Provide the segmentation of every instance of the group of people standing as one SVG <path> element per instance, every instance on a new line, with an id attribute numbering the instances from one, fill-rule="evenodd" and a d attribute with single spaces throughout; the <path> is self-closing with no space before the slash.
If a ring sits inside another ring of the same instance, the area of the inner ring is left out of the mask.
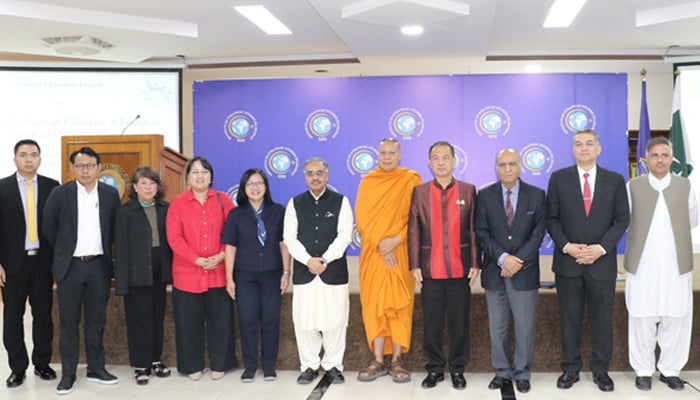
<path id="1" fill-rule="evenodd" d="M 75 387 L 80 323 L 84 311 L 87 381 L 114 385 L 119 380 L 105 369 L 103 338 L 111 277 L 115 277 L 115 293 L 124 297 L 129 355 L 136 384 L 147 384 L 151 376 L 168 377 L 172 371 L 161 362 L 167 284 L 172 284 L 178 372 L 198 381 L 204 375 L 206 347 L 213 381 L 236 366 L 233 312 L 237 310 L 243 363 L 242 382 L 253 382 L 261 366 L 264 381 L 276 380 L 282 295 L 292 282 L 294 288 L 292 312 L 301 370 L 296 382 L 308 385 L 324 371 L 332 384 L 344 383 L 343 362 L 349 313 L 348 265 L 345 253 L 353 233 L 353 213 L 347 197 L 328 189 L 329 165 L 319 157 L 308 158 L 302 167 L 307 189 L 283 206 L 273 202 L 267 175 L 256 167 L 243 172 L 235 206 L 227 195 L 212 189 L 214 170 L 204 157 L 194 157 L 186 166 L 188 188 L 169 203 L 163 200 L 164 186 L 153 167 L 139 167 L 132 175 L 129 201 L 121 206 L 116 189 L 98 181 L 101 157 L 89 147 L 80 148 L 69 156 L 76 179 L 63 185 L 37 173 L 42 158 L 38 142 L 21 139 L 14 148 L 16 173 L 0 181 L 0 278 L 4 307 L 3 339 L 12 372 L 6 383 L 9 388 L 22 385 L 29 365 L 22 320 L 28 298 L 32 312 L 34 373 L 43 380 L 57 379 L 50 364 L 53 327 L 51 320 L 52 284 L 56 281 L 60 323 L 61 379 L 56 393 L 67 394 Z M 624 265 L 627 272 L 626 299 L 629 312 L 629 354 L 639 390 L 650 390 L 653 372 L 674 391 L 684 389 L 679 375 L 688 358 L 692 325 L 692 245 L 689 232 L 697 223 L 697 202 L 688 180 L 671 174 L 672 144 L 662 137 L 652 139 L 646 149 L 650 173 L 625 184 L 623 177 L 596 164 L 601 148 L 598 135 L 590 129 L 572 135 L 575 165 L 553 172 L 546 192 L 521 180 L 519 152 L 506 148 L 498 152 L 494 163 L 498 181 L 480 190 L 453 177 L 456 156 L 452 144 L 439 140 L 428 149 L 428 163 L 435 178 L 423 184 L 417 172 L 400 166 L 401 144 L 392 137 L 379 142 L 377 167 L 361 179 L 354 212 L 361 241 L 359 280 L 363 323 L 372 358 L 356 377 L 366 383 L 388 374 L 397 383 L 409 382 L 412 376 L 402 356 L 410 349 L 415 287 L 421 288 L 427 375 L 420 385 L 430 389 L 445 379 L 446 367 L 455 390 L 467 387 L 464 371 L 469 361 L 470 288 L 480 276 L 487 303 L 494 375 L 489 389 L 515 385 L 519 392 L 529 392 L 540 272 L 539 249 L 547 229 L 555 245 L 553 264 L 560 310 L 562 372 L 556 386 L 565 390 L 580 380 L 582 321 L 586 308 L 591 332 L 593 381 L 602 392 L 615 389 L 608 372 L 612 349 L 613 307 L 617 269 L 616 244 L 628 232 Z M 446 355 L 442 342 L 445 319 L 448 325 L 449 349 Z M 510 320 L 514 326 L 515 348 L 511 357 Z M 654 350 L 658 343 L 662 353 L 656 364 Z"/>

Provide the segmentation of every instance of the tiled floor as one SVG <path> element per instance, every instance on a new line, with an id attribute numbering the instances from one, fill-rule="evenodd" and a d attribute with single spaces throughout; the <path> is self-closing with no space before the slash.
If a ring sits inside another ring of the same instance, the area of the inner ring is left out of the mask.
<path id="1" fill-rule="evenodd" d="M 126 366 L 108 366 L 108 370 L 121 379 L 117 385 L 101 385 L 85 381 L 85 366 L 80 366 L 78 372 L 79 377 L 75 389 L 71 394 L 59 397 L 72 400 L 117 399 L 210 400 L 227 399 L 276 400 L 306 399 L 319 380 L 304 386 L 296 384 L 297 371 L 278 371 L 278 381 L 265 383 L 259 373 L 254 383 L 242 383 L 239 379 L 241 371 L 237 370 L 227 374 L 221 381 L 212 381 L 209 374 L 205 374 L 201 381 L 193 382 L 183 376 L 175 375 L 168 378 L 152 378 L 147 386 L 137 386 L 134 382 L 131 369 Z M 348 372 L 346 384 L 332 385 L 323 396 L 323 400 L 353 399 L 404 400 L 468 398 L 481 400 L 500 399 L 500 392 L 488 390 L 487 385 L 492 376 L 488 374 L 467 374 L 468 385 L 466 390 L 460 391 L 452 389 L 449 379 L 433 389 L 421 389 L 420 384 L 424 373 L 414 373 L 412 382 L 405 384 L 393 384 L 388 376 L 371 383 L 361 383 L 355 380 L 356 372 Z M 599 391 L 592 382 L 590 373 L 582 374 L 581 381 L 568 390 L 560 390 L 555 387 L 556 373 L 538 373 L 533 375 L 531 392 L 527 394 L 515 393 L 518 399 L 569 399 L 573 400 L 618 399 L 700 399 L 700 393 L 687 386 L 683 392 L 673 392 L 655 378 L 651 392 L 641 392 L 634 388 L 634 374 L 627 372 L 611 373 L 616 385 L 615 391 L 607 394 Z M 36 399 L 59 398 L 55 393 L 57 381 L 45 382 L 30 374 L 24 384 L 18 388 L 8 389 L 3 385 L 0 391 L 0 399 Z M 700 372 L 683 372 L 683 378 L 700 387 Z M 6 366 L 6 357 L 3 352 L 1 372 L 3 380 L 10 374 Z"/>

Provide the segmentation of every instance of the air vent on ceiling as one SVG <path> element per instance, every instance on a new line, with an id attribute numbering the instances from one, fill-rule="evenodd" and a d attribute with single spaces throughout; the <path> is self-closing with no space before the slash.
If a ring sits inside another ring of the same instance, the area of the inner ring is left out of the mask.
<path id="1" fill-rule="evenodd" d="M 99 39 L 89 36 L 63 36 L 42 38 L 41 43 L 50 48 L 57 53 L 72 56 L 89 56 L 105 52 L 114 47 L 114 45 Z"/>

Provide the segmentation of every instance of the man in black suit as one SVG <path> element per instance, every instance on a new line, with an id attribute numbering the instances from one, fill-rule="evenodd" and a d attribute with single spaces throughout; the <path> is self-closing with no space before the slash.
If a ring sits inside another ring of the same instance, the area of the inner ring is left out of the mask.
<path id="1" fill-rule="evenodd" d="M 121 203 L 116 189 L 97 180 L 101 165 L 99 155 L 90 147 L 83 147 L 69 156 L 76 179 L 53 190 L 46 203 L 42 228 L 48 240 L 54 247 L 53 275 L 56 282 L 60 322 L 60 335 L 59 346 L 62 363 L 62 378 L 57 388 L 57 394 L 66 394 L 72 392 L 76 379 L 76 371 L 79 355 L 79 330 L 82 307 L 85 314 L 85 342 L 87 361 L 87 380 L 104 384 L 115 384 L 119 380 L 105 370 L 103 335 L 106 317 L 106 308 L 113 269 L 111 252 L 115 214 Z"/>
<path id="2" fill-rule="evenodd" d="M 41 151 L 37 141 L 25 139 L 17 142 L 14 148 L 14 161 L 17 171 L 0 181 L 0 264 L 0 284 L 4 306 L 3 315 L 3 342 L 8 355 L 9 366 L 12 372 L 6 382 L 8 388 L 20 386 L 24 381 L 29 359 L 24 340 L 24 327 L 23 320 L 27 298 L 31 306 L 33 342 L 32 361 L 35 367 L 34 373 L 42 379 L 51 380 L 56 378 L 56 373 L 49 365 L 52 352 L 53 324 L 51 319 L 52 297 L 52 280 L 50 267 L 53 254 L 48 241 L 39 231 L 39 225 L 42 220 L 44 203 L 53 188 L 59 185 L 58 181 L 36 174 L 41 162 Z"/>
<path id="3" fill-rule="evenodd" d="M 507 380 L 515 380 L 517 391 L 524 393 L 529 393 L 531 373 L 530 369 L 534 351 L 535 325 L 540 273 L 539 264 L 539 250 L 544 234 L 546 219 L 546 200 L 544 191 L 520 180 L 520 161 L 518 153 L 512 149 L 503 149 L 496 155 L 496 168 L 499 181 L 481 190 L 478 195 L 475 228 L 484 256 L 481 279 L 487 303 L 491 344 L 492 364 L 496 374 L 488 386 L 492 390 L 508 385 Z M 510 359 L 510 321 L 512 315 L 515 338 L 513 368 Z"/>
<path id="4" fill-rule="evenodd" d="M 629 224 L 630 216 L 624 180 L 621 175 L 596 165 L 596 161 L 601 149 L 598 135 L 592 130 L 584 130 L 573 134 L 573 154 L 576 160 L 576 165 L 555 171 L 550 177 L 547 196 L 547 229 L 556 246 L 554 250 L 553 266 L 560 309 L 560 319 L 563 374 L 558 378 L 557 388 L 568 389 L 579 380 L 579 372 L 582 366 L 580 347 L 584 307 L 588 308 L 592 351 L 590 365 L 594 381 L 600 390 L 607 392 L 614 390 L 614 383 L 607 373 L 612 352 L 612 332 L 613 308 L 617 270 L 616 245 Z"/>

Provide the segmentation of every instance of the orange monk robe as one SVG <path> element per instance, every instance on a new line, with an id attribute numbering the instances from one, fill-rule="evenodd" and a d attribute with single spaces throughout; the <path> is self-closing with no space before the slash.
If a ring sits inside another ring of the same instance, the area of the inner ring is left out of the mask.
<path id="1" fill-rule="evenodd" d="M 422 182 L 420 175 L 415 171 L 400 167 L 391 172 L 385 172 L 380 167 L 368 173 L 360 183 L 356 200 L 355 214 L 357 228 L 361 238 L 361 247 L 359 273 L 360 293 L 363 320 L 369 347 L 373 350 L 373 339 L 382 336 L 386 337 L 383 354 L 393 354 L 393 343 L 400 344 L 404 353 L 410 349 L 410 344 L 415 286 L 415 282 L 408 265 L 407 239 L 407 227 L 412 189 Z M 378 244 L 383 238 L 400 235 L 400 243 L 394 250 L 398 264 L 396 268 L 388 268 L 378 249 Z"/>

